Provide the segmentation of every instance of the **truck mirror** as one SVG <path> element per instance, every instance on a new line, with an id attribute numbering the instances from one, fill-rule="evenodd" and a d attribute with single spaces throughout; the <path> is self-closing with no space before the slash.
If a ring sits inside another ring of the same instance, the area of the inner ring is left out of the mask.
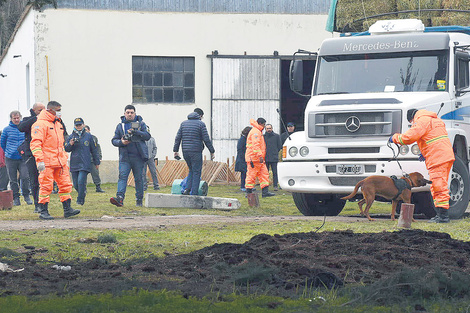
<path id="1" fill-rule="evenodd" d="M 297 93 L 302 93 L 303 87 L 303 61 L 301 60 L 294 60 L 296 59 L 292 60 L 290 64 L 289 75 L 289 81 L 291 90 Z"/>

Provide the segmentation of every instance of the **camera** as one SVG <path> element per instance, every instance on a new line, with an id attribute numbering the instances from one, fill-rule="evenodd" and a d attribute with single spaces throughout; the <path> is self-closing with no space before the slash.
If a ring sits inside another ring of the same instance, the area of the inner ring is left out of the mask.
<path id="1" fill-rule="evenodd" d="M 131 141 L 132 138 L 136 130 L 137 131 L 140 127 L 140 123 L 138 122 L 131 122 L 131 128 L 124 134 L 123 139 L 129 141 Z"/>
<path id="2" fill-rule="evenodd" d="M 77 137 L 73 137 L 71 140 L 74 142 L 78 142 L 79 140 L 79 138 Z"/>

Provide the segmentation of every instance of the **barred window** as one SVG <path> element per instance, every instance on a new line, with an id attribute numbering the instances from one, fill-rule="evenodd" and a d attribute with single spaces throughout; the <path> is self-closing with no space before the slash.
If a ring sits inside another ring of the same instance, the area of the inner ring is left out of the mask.
<path id="1" fill-rule="evenodd" d="M 154 57 L 132 56 L 132 67 L 133 103 L 195 103 L 194 91 L 195 73 L 195 62 L 194 57 Z"/>

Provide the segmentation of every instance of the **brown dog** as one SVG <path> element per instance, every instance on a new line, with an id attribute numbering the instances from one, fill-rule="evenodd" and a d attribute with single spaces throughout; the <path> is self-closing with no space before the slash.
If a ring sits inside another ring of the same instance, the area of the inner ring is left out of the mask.
<path id="1" fill-rule="evenodd" d="M 414 172 L 402 177 L 398 180 L 404 180 L 406 188 L 400 192 L 396 186 L 392 178 L 384 176 L 372 175 L 357 183 L 353 192 L 350 195 L 340 198 L 344 200 L 353 198 L 357 193 L 360 187 L 364 196 L 358 203 L 361 215 L 366 216 L 370 221 L 374 220 L 369 215 L 369 210 L 375 200 L 375 196 L 377 195 L 392 201 L 392 206 L 391 219 L 395 221 L 395 216 L 397 204 L 401 200 L 406 203 L 411 203 L 411 188 L 416 187 L 424 186 L 429 183 L 430 185 L 432 182 L 424 178 L 423 175 L 417 172 Z M 364 203 L 366 203 L 366 209 L 363 211 L 362 207 Z"/>

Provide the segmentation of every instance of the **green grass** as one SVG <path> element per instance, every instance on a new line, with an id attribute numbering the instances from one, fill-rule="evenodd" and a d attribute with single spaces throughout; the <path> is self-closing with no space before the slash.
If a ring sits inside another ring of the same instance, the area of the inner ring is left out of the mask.
<path id="1" fill-rule="evenodd" d="M 233 198 L 238 199 L 241 203 L 241 209 L 231 211 L 213 210 L 201 210 L 174 208 L 157 208 L 135 207 L 135 189 L 132 187 L 128 187 L 123 207 L 116 207 L 109 202 L 110 197 L 115 196 L 117 184 L 106 184 L 102 186 L 106 193 L 96 193 L 93 185 L 88 185 L 88 190 L 85 205 L 81 206 L 75 204 L 77 194 L 74 189 L 72 193 L 72 207 L 80 209 L 82 212 L 76 218 L 86 219 L 95 218 L 100 218 L 104 215 L 119 217 L 128 216 L 169 215 L 212 214 L 227 216 L 248 216 L 271 215 L 302 215 L 295 206 L 291 194 L 282 190 L 276 192 L 277 196 L 266 198 L 260 198 L 260 208 L 250 208 L 244 193 L 240 192 L 239 186 L 227 186 L 221 185 L 209 187 L 209 191 L 208 196 L 217 197 Z M 21 220 L 36 219 L 38 215 L 33 213 L 34 207 L 26 205 L 22 200 L 22 206 L 13 207 L 11 210 L 0 210 L 0 220 Z M 54 194 L 50 196 L 49 212 L 55 217 L 63 216 L 63 210 L 58 195 Z M 390 214 L 391 209 L 390 204 L 383 204 L 376 201 L 371 209 L 371 213 L 383 213 Z M 341 215 L 359 214 L 358 203 L 348 202 L 345 207 Z M 149 192 L 154 192 L 171 194 L 171 187 L 164 187 L 158 191 L 154 191 L 150 188 Z"/>
<path id="2" fill-rule="evenodd" d="M 0 232 L 0 263 L 24 259 L 27 245 L 36 246 L 35 260 L 44 263 L 63 263 L 100 257 L 112 262 L 133 262 L 150 257 L 163 257 L 166 253 L 179 254 L 191 252 L 216 243 L 242 243 L 263 232 L 268 235 L 315 231 L 351 230 L 355 232 L 377 232 L 397 230 L 397 223 L 385 218 L 372 222 L 365 221 L 344 223 L 332 221 L 326 217 L 326 222 L 313 220 L 262 222 L 252 222 L 244 224 L 222 224 L 188 225 L 161 227 L 145 230 L 102 230 L 98 229 L 72 230 L 56 229 Z M 253 294 L 208 296 L 202 299 L 186 298 L 177 292 L 136 290 L 118 295 L 82 295 L 35 297 L 6 296 L 0 298 L 0 312 L 413 312 L 413 307 L 407 302 L 399 303 L 384 307 L 356 302 L 358 290 L 345 290 L 337 291 L 304 290 L 300 299 L 286 299 Z M 296 208 L 290 194 L 280 191 L 276 197 L 260 199 L 261 207 L 256 209 L 248 207 L 247 201 L 236 186 L 216 186 L 209 189 L 209 196 L 237 198 L 243 203 L 241 209 L 234 211 L 142 208 L 134 207 L 134 189 L 129 187 L 124 207 L 118 208 L 109 203 L 109 198 L 115 194 L 116 184 L 104 185 L 107 194 L 97 194 L 90 185 L 85 206 L 79 207 L 83 213 L 74 218 L 86 219 L 99 218 L 104 215 L 121 216 L 175 215 L 180 214 L 211 214 L 228 216 L 291 215 L 301 215 Z M 446 224 L 429 224 L 422 220 L 412 224 L 412 228 L 449 233 L 454 239 L 470 241 L 470 219 L 466 218 Z M 430 299 L 417 302 L 425 307 L 428 312 L 467 312 L 470 307 L 469 299 Z M 0 220 L 18 220 L 37 219 L 37 214 L 32 213 L 33 207 L 24 205 L 8 211 L 0 211 Z M 61 216 L 62 210 L 57 195 L 52 195 L 51 213 L 55 216 Z M 390 214 L 390 205 L 376 202 L 370 212 Z M 348 203 L 341 215 L 358 214 L 357 203 Z M 171 188 L 165 187 L 160 192 L 169 193 Z M 55 222 L 60 226 L 60 219 Z"/>

